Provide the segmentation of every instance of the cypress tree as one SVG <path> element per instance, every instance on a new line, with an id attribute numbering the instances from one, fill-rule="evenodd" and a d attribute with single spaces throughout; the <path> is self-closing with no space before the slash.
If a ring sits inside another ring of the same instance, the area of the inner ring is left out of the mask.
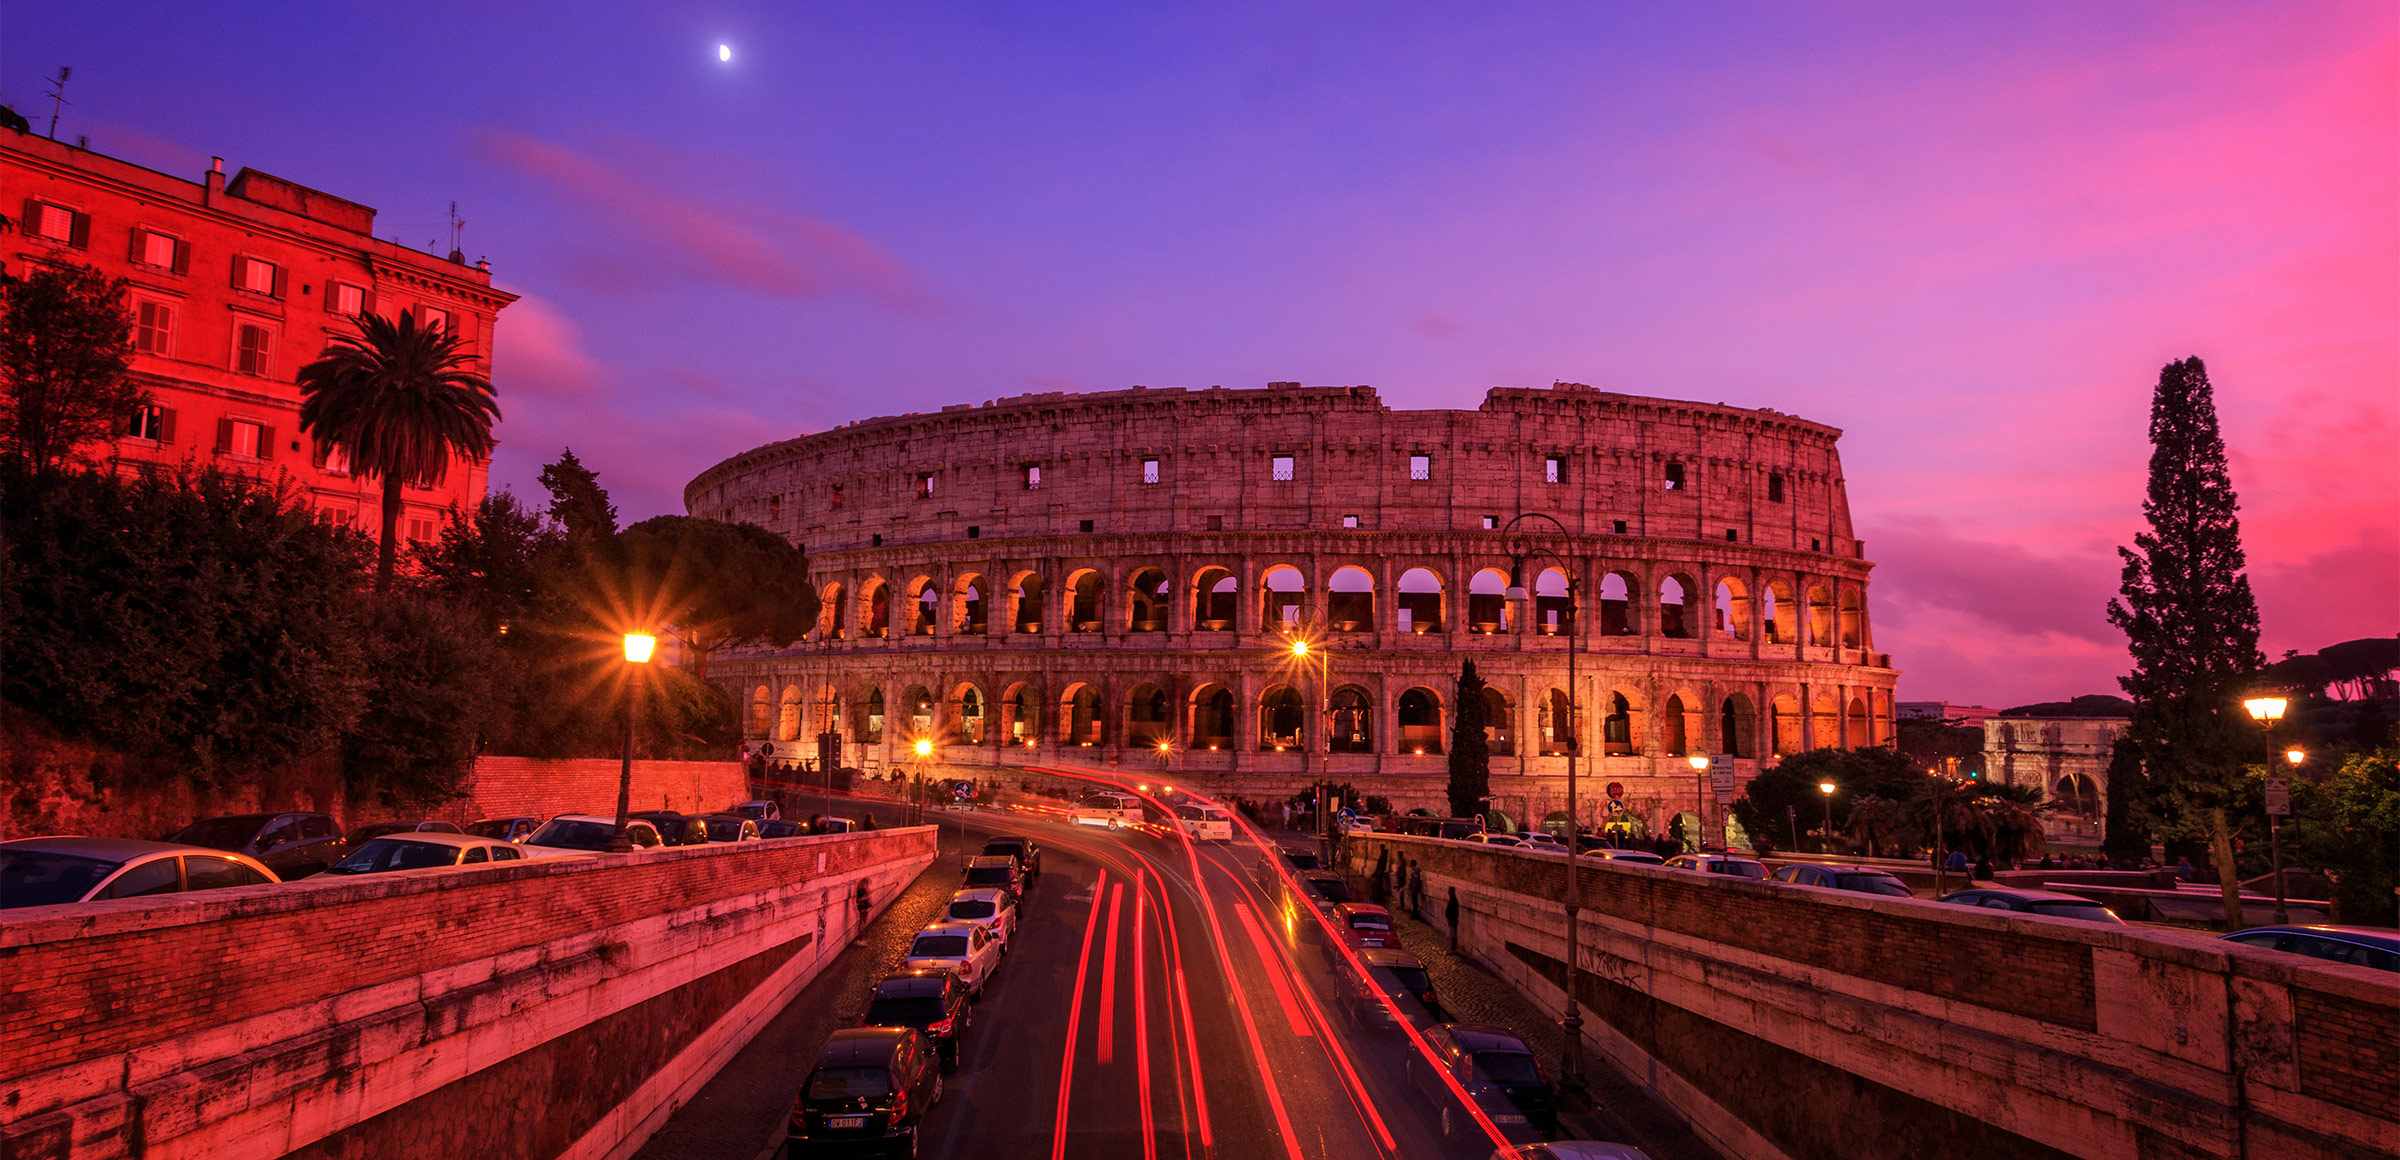
<path id="1" fill-rule="evenodd" d="M 1448 753 L 1449 777 L 1447 791 L 1451 816 L 1464 817 L 1480 812 L 1482 799 L 1489 794 L 1488 751 L 1486 736 L 1485 682 L 1477 675 L 1473 661 L 1464 661 L 1454 688 L 1453 728 Z"/>
<path id="2" fill-rule="evenodd" d="M 2234 815 L 2250 785 L 2246 758 L 2261 746 L 2255 727 L 2236 702 L 2243 686 L 2262 665 L 2256 604 L 2245 575 L 2236 495 L 2229 477 L 2209 379 L 2197 357 L 2164 366 L 2155 391 L 2149 434 L 2153 446 L 2144 512 L 2150 529 L 2124 549 L 2120 598 L 2110 601 L 2107 617 L 2126 634 L 2133 666 L 2120 683 L 2136 704 L 2128 734 L 2143 759 L 2147 807 L 2168 837 L 2205 838 L 2211 845 L 2231 928 L 2243 926 L 2233 845 Z"/>

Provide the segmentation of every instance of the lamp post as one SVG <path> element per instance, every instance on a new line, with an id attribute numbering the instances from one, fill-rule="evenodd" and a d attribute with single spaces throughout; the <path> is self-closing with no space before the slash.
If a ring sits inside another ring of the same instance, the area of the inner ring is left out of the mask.
<path id="1" fill-rule="evenodd" d="M 1578 760 L 1581 741 L 1577 660 L 1580 634 L 1579 603 L 1580 584 L 1573 566 L 1555 551 L 1533 543 L 1527 535 L 1515 534 L 1510 543 L 1512 559 L 1510 584 L 1504 595 L 1505 601 L 1531 611 L 1534 596 L 1526 587 L 1526 563 L 1540 557 L 1555 562 L 1566 579 L 1568 605 L 1566 613 L 1568 672 L 1567 739 L 1567 832 L 1565 836 L 1565 931 L 1566 939 L 1564 1045 L 1561 1062 L 1562 1080 L 1580 1086 L 1582 1071 L 1578 993 L 1579 959 L 1578 920 L 1580 897 L 1577 874 L 1579 853 Z M 1519 524 L 1531 518 L 1546 521 L 1563 540 L 1570 534 L 1562 522 L 1545 513 L 1525 512 L 1513 517 L 1500 531 L 1512 535 Z"/>
<path id="2" fill-rule="evenodd" d="M 613 853 L 629 852 L 631 848 L 628 831 L 630 808 L 630 786 L 634 751 L 640 669 L 629 667 L 625 670 L 626 701 L 625 706 L 627 721 L 615 825 L 608 849 Z M 653 635 L 642 633 L 625 633 L 622 638 L 623 657 L 629 666 L 647 664 L 651 659 L 657 642 Z"/>
<path id="3" fill-rule="evenodd" d="M 2244 708 L 2262 727 L 2271 751 L 2273 740 L 2273 731 L 2288 709 L 2288 700 L 2283 697 L 2262 695 L 2243 700 Z M 2285 886 L 2280 863 L 2279 818 L 2271 799 L 2268 806 L 2273 877 L 2275 881 L 2275 922 L 2280 925 L 2288 923 Z M 2286 752 L 2287 761 L 2295 768 L 2305 760 L 2305 751 L 2295 747 Z"/>
<path id="4" fill-rule="evenodd" d="M 914 742 L 915 770 L 912 780 L 913 824 L 923 824 L 925 804 L 925 786 L 926 772 L 933 750 L 932 741 L 926 738 L 919 738 Z"/>
<path id="5" fill-rule="evenodd" d="M 1707 804 L 1710 796 L 1708 775 L 1711 760 L 1705 755 L 1694 754 L 1687 757 L 1687 763 L 1695 772 L 1697 780 L 1696 809 L 1696 824 L 1699 831 L 1696 837 L 1699 852 L 1704 855 L 1707 850 L 1708 823 L 1707 818 Z M 1722 840 L 1722 824 L 1719 835 Z"/>
<path id="6" fill-rule="evenodd" d="M 1825 852 L 1824 847 L 1829 843 L 1832 830 L 1831 807 L 1831 799 L 1837 788 L 1836 783 L 1824 780 L 1817 785 L 1823 798 L 1825 823 L 1820 853 Z"/>

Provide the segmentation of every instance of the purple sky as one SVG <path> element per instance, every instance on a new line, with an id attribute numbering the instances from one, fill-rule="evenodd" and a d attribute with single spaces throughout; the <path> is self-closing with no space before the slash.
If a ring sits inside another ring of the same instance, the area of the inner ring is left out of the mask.
<path id="1" fill-rule="evenodd" d="M 569 443 L 601 472 L 628 518 L 677 510 L 683 481 L 733 451 L 852 419 L 1041 389 L 1371 382 L 1394 407 L 1474 407 L 1487 387 L 1578 380 L 1608 389 L 1780 409 L 1841 426 L 1854 516 L 1870 547 L 1878 641 L 1904 670 L 1902 697 L 2004 704 L 2112 689 L 2124 650 L 2100 614 L 2140 512 L 2148 396 L 2161 363 L 2198 353 L 2216 380 L 2271 655 L 2400 627 L 2400 11 L 2389 4 L 1837 5 L 1805 17 L 1778 3 L 1684 15 L 1685 5 L 1254 5 L 584 5 L 476 4 L 207 6 L 89 1 L 8 11 L 0 27 L 0 97 L 45 124 L 42 73 L 75 67 L 60 131 L 113 155 L 195 176 L 211 153 L 378 207 L 380 233 L 420 245 L 444 237 L 447 201 L 459 201 L 467 250 L 523 299 L 503 316 L 496 373 L 507 415 L 494 482 L 528 494 L 539 465 Z"/>

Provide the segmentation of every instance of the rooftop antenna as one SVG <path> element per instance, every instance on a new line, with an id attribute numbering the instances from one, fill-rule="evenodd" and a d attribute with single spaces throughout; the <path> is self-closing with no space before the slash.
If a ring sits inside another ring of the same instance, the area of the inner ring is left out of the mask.
<path id="1" fill-rule="evenodd" d="M 49 139 L 56 141 L 56 127 L 62 106 L 71 102 L 64 101 L 63 90 L 71 76 L 71 67 L 61 65 L 55 78 L 50 78 L 48 92 L 53 100 L 53 111 L 48 132 Z"/>
<path id="2" fill-rule="evenodd" d="M 456 263 L 463 263 L 463 254 L 460 245 L 464 221 L 458 217 L 456 200 L 452 200 L 449 205 L 450 243 L 449 259 Z"/>

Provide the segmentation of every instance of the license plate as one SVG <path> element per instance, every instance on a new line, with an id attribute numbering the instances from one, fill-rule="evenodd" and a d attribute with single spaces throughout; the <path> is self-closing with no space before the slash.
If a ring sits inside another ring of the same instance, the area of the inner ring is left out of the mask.
<path id="1" fill-rule="evenodd" d="M 864 1126 L 865 1116 L 842 1116 L 840 1117 L 828 1117 L 826 1121 L 827 1128 L 832 1130 L 849 1129 L 857 1129 Z"/>
<path id="2" fill-rule="evenodd" d="M 1519 1115 L 1512 1115 L 1504 1114 L 1491 1117 L 1496 1124 L 1524 1124 L 1528 1122 L 1527 1116 Z"/>

